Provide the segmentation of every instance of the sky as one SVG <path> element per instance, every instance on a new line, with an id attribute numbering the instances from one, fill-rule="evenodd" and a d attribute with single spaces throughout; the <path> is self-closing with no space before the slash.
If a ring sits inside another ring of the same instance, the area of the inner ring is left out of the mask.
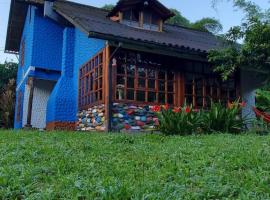
<path id="1" fill-rule="evenodd" d="M 211 6 L 211 0 L 160 0 L 163 4 L 169 8 L 174 8 L 180 11 L 184 17 L 188 19 L 193 22 L 200 19 L 204 17 L 213 17 L 219 20 L 223 26 L 223 32 L 225 32 L 231 27 L 240 24 L 243 17 L 243 13 L 241 11 L 234 8 L 233 5 L 225 0 L 217 5 L 215 9 Z M 13 55 L 7 54 L 4 53 L 5 41 L 6 37 L 7 27 L 10 5 L 10 0 L 0 0 L 0 63 L 2 63 L 6 60 L 10 61 L 12 60 L 17 62 L 17 57 Z M 72 1 L 93 6 L 100 7 L 106 4 L 115 4 L 118 0 L 69 0 Z M 254 0 L 254 2 L 263 8 L 269 8 L 269 4 L 268 0 Z"/>

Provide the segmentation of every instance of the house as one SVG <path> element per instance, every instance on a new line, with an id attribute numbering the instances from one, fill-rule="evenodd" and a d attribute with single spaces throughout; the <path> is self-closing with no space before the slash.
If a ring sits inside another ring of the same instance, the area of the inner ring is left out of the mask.
<path id="1" fill-rule="evenodd" d="M 247 104 L 243 114 L 253 118 L 252 107 L 255 103 L 254 92 L 257 83 L 253 72 L 243 70 L 236 73 L 226 82 L 222 82 L 219 75 L 214 73 L 211 66 L 207 61 L 207 54 L 211 49 L 222 48 L 222 44 L 213 34 L 167 24 L 166 20 L 175 15 L 157 0 L 120 0 L 111 12 L 102 9 L 63 0 L 12 0 L 10 12 L 5 52 L 19 54 L 20 59 L 17 79 L 16 100 L 15 129 L 30 127 L 51 130 L 55 129 L 84 130 L 151 130 L 157 121 L 151 110 L 151 105 L 162 104 L 168 104 L 172 106 L 180 106 L 186 103 L 199 108 L 207 108 L 212 101 L 232 101 L 241 96 Z"/>

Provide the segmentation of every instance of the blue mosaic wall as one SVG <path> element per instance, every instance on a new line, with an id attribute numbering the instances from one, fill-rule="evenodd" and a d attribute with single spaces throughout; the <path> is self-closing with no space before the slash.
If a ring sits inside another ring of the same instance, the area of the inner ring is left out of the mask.
<path id="1" fill-rule="evenodd" d="M 27 78 L 24 80 L 22 80 L 29 67 L 32 66 L 49 69 L 57 70 L 61 70 L 62 52 L 63 32 L 63 28 L 55 23 L 51 20 L 43 17 L 43 10 L 39 9 L 34 6 L 29 6 L 26 18 L 21 42 L 21 47 L 24 40 L 25 44 L 24 66 L 19 65 L 17 77 L 17 86 L 20 85 L 16 94 L 18 98 L 18 92 L 21 91 L 24 97 L 24 91 Z M 16 129 L 22 128 L 22 114 L 20 122 L 15 120 L 14 125 Z M 16 104 L 15 115 L 16 117 L 18 99 L 16 97 Z M 23 110 L 23 99 L 21 105 L 21 110 Z M 46 75 L 43 74 L 43 78 L 46 79 Z M 51 79 L 50 75 L 48 75 L 48 79 Z M 21 48 L 20 51 L 21 54 Z"/>
<path id="2" fill-rule="evenodd" d="M 63 28 L 52 20 L 48 18 L 43 18 L 43 10 L 37 9 L 35 10 L 34 31 L 33 45 L 32 62 L 32 66 L 53 70 L 61 70 L 62 59 L 63 35 Z"/>
<path id="3" fill-rule="evenodd" d="M 83 63 L 87 62 L 88 60 L 98 52 L 105 46 L 105 42 L 101 40 L 91 39 L 87 38 L 85 34 L 81 32 L 77 29 L 66 28 L 64 32 L 64 37 L 62 57 L 62 75 L 55 87 L 50 97 L 47 107 L 47 123 L 54 122 L 76 122 L 77 120 L 76 115 L 78 111 L 78 75 L 79 69 Z"/>

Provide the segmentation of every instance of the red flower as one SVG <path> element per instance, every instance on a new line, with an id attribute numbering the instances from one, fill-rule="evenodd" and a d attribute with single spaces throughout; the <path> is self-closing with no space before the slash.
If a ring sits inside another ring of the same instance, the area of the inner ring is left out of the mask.
<path id="1" fill-rule="evenodd" d="M 180 113 L 181 111 L 181 107 L 177 107 L 173 109 L 173 112 L 176 113 Z"/>
<path id="2" fill-rule="evenodd" d="M 242 108 L 246 107 L 246 102 L 243 102 L 239 104 Z"/>
<path id="3" fill-rule="evenodd" d="M 163 106 L 163 109 L 167 111 L 169 109 L 169 105 L 167 104 Z"/>
<path id="4" fill-rule="evenodd" d="M 185 111 L 186 113 L 190 113 L 191 112 L 191 108 L 190 107 L 186 107 Z"/>
<path id="5" fill-rule="evenodd" d="M 152 109 L 153 112 L 160 112 L 161 110 L 161 106 L 156 105 L 156 107 L 155 105 Z"/>

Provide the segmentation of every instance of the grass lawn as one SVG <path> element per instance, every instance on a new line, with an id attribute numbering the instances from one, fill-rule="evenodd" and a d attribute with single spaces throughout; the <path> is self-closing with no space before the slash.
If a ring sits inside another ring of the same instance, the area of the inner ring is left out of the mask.
<path id="1" fill-rule="evenodd" d="M 66 133 L 62 132 L 48 133 L 0 131 L 0 199 L 128 199 L 264 199 L 270 199 L 270 136 L 244 135 L 240 136 L 228 135 L 219 135 L 180 137 L 175 136 L 169 137 L 158 135 L 141 135 L 99 134 Z"/>

